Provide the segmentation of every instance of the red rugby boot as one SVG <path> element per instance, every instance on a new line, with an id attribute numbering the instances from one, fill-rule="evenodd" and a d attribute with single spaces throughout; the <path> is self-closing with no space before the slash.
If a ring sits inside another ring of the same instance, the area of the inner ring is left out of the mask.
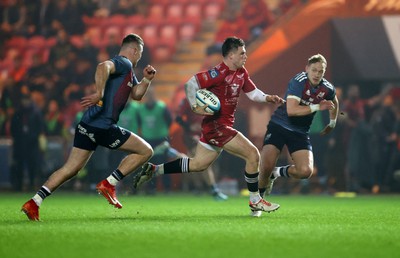
<path id="1" fill-rule="evenodd" d="M 115 190 L 115 186 L 111 185 L 106 179 L 97 184 L 96 188 L 99 194 L 101 194 L 107 199 L 110 204 L 119 209 L 123 208 L 122 207 L 122 205 L 118 200 L 116 196 Z"/>
<path id="2" fill-rule="evenodd" d="M 34 221 L 39 221 L 39 207 L 35 202 L 33 199 L 31 199 L 28 201 L 22 206 L 21 211 L 25 213 L 27 216 L 29 220 Z"/>

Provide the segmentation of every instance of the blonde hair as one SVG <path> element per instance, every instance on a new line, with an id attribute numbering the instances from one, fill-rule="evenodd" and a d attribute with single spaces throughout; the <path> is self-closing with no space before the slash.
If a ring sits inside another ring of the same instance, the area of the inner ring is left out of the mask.
<path id="1" fill-rule="evenodd" d="M 324 56 L 318 53 L 318 54 L 312 56 L 308 59 L 308 63 L 307 64 L 309 65 L 315 63 L 320 62 L 326 65 L 327 67 L 327 62 Z"/>

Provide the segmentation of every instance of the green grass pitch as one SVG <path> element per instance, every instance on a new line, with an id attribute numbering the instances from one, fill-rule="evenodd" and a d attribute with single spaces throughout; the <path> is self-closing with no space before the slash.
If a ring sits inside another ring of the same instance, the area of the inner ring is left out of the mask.
<path id="1" fill-rule="evenodd" d="M 112 258 L 133 257 L 155 257 L 159 258 L 172 257 L 219 257 L 308 257 L 328 258 L 347 257 L 367 258 L 400 257 L 400 196 L 358 196 L 354 198 L 337 198 L 329 196 L 272 196 L 268 199 L 281 205 L 278 211 L 255 218 L 248 216 L 247 197 L 232 197 L 226 202 L 215 202 L 210 196 L 174 195 L 138 196 L 120 196 L 120 200 L 124 206 L 120 211 L 109 205 L 103 197 L 97 195 L 71 194 L 60 191 L 45 200 L 40 211 L 42 222 L 31 222 L 19 211 L 22 204 L 32 195 L 20 194 L 0 193 L 0 258 L 22 257 L 26 258 L 79 257 Z"/>

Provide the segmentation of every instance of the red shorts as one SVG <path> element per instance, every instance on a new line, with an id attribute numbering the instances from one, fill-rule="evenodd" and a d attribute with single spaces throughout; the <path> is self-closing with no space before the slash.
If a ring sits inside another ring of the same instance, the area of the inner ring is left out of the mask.
<path id="1" fill-rule="evenodd" d="M 202 134 L 200 140 L 201 142 L 219 147 L 223 148 L 222 147 L 237 135 L 238 131 L 233 128 L 232 127 L 211 122 L 212 123 L 203 123 L 202 126 Z"/>

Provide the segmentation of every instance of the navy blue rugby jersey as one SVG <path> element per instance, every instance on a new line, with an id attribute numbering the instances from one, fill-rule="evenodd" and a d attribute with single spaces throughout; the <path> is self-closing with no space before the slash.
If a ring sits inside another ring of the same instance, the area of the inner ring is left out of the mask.
<path id="1" fill-rule="evenodd" d="M 330 82 L 323 78 L 318 86 L 314 87 L 309 82 L 306 72 L 301 72 L 295 76 L 289 81 L 287 90 L 284 99 L 286 100 L 288 95 L 297 96 L 300 100 L 300 105 L 304 105 L 319 104 L 323 99 L 328 100 L 333 100 L 335 96 L 336 92 L 335 88 Z M 315 112 L 308 115 L 302 116 L 293 116 L 289 117 L 287 113 L 287 109 L 286 104 L 283 104 L 275 111 L 271 118 L 271 121 L 289 130 L 305 134 L 309 132 L 310 126 L 312 122 Z"/>
<path id="2" fill-rule="evenodd" d="M 109 76 L 105 86 L 103 98 L 96 105 L 89 107 L 87 111 L 84 114 L 81 121 L 91 126 L 105 129 L 109 128 L 112 124 L 116 124 L 118 122 L 120 114 L 124 108 L 130 96 L 132 88 L 139 83 L 134 73 L 131 61 L 125 57 L 121 56 L 116 56 L 110 59 L 115 65 L 115 72 Z"/>

